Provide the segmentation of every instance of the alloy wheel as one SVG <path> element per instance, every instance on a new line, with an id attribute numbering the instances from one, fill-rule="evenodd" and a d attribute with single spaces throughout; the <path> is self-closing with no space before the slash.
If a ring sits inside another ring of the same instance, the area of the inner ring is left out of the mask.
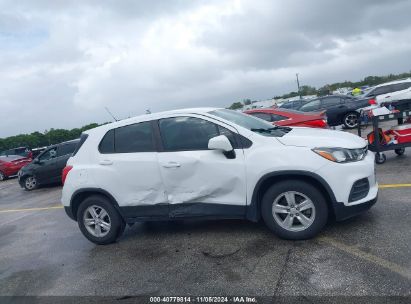
<path id="1" fill-rule="evenodd" d="M 5 179 L 5 174 L 4 176 L 3 172 L 0 171 L 0 181 L 4 181 Z"/>
<path id="2" fill-rule="evenodd" d="M 356 114 L 352 113 L 345 116 L 344 122 L 347 127 L 354 128 L 357 126 L 358 122 L 358 116 Z"/>
<path id="3" fill-rule="evenodd" d="M 274 219 L 277 223 L 280 226 L 284 229 L 295 232 L 304 230 L 311 226 L 315 219 L 316 214 L 314 205 L 310 198 L 303 194 L 299 192 L 293 191 L 287 191 L 277 196 L 273 203 L 272 208 L 272 212 Z"/>
<path id="4" fill-rule="evenodd" d="M 111 221 L 110 217 L 105 209 L 101 207 L 96 205 L 92 205 L 85 210 L 83 218 L 84 225 L 89 233 L 95 237 L 99 237 L 100 238 L 106 236 L 110 232 L 111 226 Z"/>
<path id="5" fill-rule="evenodd" d="M 36 178 L 34 176 L 30 176 L 25 179 L 25 185 L 26 189 L 31 190 L 32 190 L 36 187 L 37 183 Z"/>

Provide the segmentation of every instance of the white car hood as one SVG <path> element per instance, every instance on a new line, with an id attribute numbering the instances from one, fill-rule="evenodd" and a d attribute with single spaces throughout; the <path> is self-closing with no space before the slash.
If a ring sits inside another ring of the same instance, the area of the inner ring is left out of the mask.
<path id="1" fill-rule="evenodd" d="M 282 144 L 292 146 L 296 146 L 313 148 L 318 147 L 336 147 L 353 149 L 358 148 L 362 148 L 366 146 L 367 142 L 360 137 L 347 132 L 314 128 L 304 128 L 294 127 L 291 131 L 282 137 L 277 138 Z"/>

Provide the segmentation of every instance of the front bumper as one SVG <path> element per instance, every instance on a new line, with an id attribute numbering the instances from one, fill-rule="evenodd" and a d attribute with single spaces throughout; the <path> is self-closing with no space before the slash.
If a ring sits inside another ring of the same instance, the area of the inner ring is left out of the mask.
<path id="1" fill-rule="evenodd" d="M 24 188 L 24 178 L 21 172 L 22 171 L 19 171 L 18 176 L 18 182 L 21 187 Z"/>
<path id="2" fill-rule="evenodd" d="M 378 200 L 378 196 L 373 199 L 362 203 L 360 204 L 348 206 L 343 203 L 338 202 L 334 203 L 334 211 L 335 217 L 337 221 L 341 221 L 355 216 L 360 214 L 366 211 L 372 207 L 377 201 Z"/>
<path id="3" fill-rule="evenodd" d="M 315 173 L 319 175 L 328 183 L 335 197 L 335 202 L 342 202 L 346 207 L 350 206 L 362 204 L 374 199 L 378 193 L 378 184 L 376 180 L 375 169 L 375 155 L 373 152 L 369 152 L 363 161 L 340 164 L 327 161 L 328 163 Z M 369 191 L 367 196 L 355 201 L 350 200 L 350 195 L 353 185 L 358 181 L 367 177 L 369 184 Z"/>

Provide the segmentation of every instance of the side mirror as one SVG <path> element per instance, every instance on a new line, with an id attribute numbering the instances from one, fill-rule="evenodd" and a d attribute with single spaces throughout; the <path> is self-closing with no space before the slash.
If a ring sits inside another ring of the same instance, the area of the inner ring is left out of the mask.
<path id="1" fill-rule="evenodd" d="M 230 159 L 232 159 L 236 157 L 235 152 L 228 138 L 224 135 L 222 135 L 211 138 L 208 143 L 208 148 L 211 150 L 218 150 L 222 151 L 225 156 Z"/>

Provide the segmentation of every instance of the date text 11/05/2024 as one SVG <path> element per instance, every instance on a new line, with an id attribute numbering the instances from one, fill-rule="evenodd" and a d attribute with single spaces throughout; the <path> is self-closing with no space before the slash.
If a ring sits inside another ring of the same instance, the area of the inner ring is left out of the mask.
<path id="1" fill-rule="evenodd" d="M 257 299 L 255 297 L 239 296 L 233 296 L 229 297 L 223 296 L 193 296 L 195 297 L 189 296 L 158 296 L 156 297 L 150 297 L 150 303 L 257 303 Z"/>

